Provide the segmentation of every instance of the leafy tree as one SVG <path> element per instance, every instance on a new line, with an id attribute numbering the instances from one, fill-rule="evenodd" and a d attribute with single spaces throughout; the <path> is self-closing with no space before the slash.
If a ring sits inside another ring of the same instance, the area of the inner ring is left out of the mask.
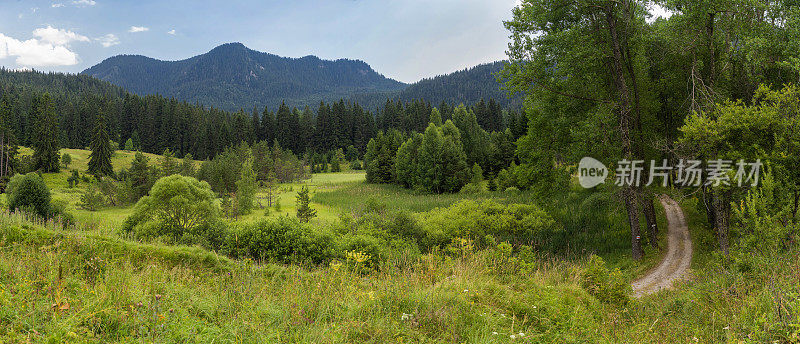
<path id="1" fill-rule="evenodd" d="M 61 162 L 64 166 L 64 168 L 68 168 L 69 166 L 72 162 L 72 158 L 70 154 L 66 153 L 64 153 L 61 158 Z"/>
<path id="2" fill-rule="evenodd" d="M 33 213 L 44 218 L 49 218 L 51 215 L 51 195 L 49 190 L 42 178 L 37 173 L 29 173 L 24 175 L 18 174 L 12 177 L 8 184 L 6 191 L 8 203 L 8 209 L 12 211 L 19 210 L 31 211 Z"/>
<path id="3" fill-rule="evenodd" d="M 90 211 L 98 211 L 103 204 L 104 200 L 104 196 L 96 187 L 92 186 L 84 191 L 81 196 L 79 205 L 83 209 Z"/>
<path id="4" fill-rule="evenodd" d="M 135 206 L 133 214 L 126 219 L 123 228 L 126 232 L 134 234 L 138 238 L 146 238 L 167 237 L 177 241 L 186 236 L 207 238 L 219 216 L 219 210 L 214 201 L 215 197 L 208 183 L 202 182 L 190 177 L 173 175 L 159 179 L 153 186 L 148 195 L 139 200 Z"/>
<path id="5" fill-rule="evenodd" d="M 257 189 L 256 175 L 252 167 L 252 159 L 248 158 L 245 162 L 242 167 L 239 181 L 237 181 L 237 190 L 236 194 L 237 210 L 238 214 L 248 214 L 254 209 L 255 196 Z"/>
<path id="6" fill-rule="evenodd" d="M 35 112 L 36 116 L 34 151 L 33 158 L 37 169 L 41 169 L 44 172 L 58 172 L 60 168 L 58 152 L 60 148 L 59 141 L 59 135 L 58 120 L 53 102 L 49 94 L 46 93 L 36 100 Z"/>
<path id="7" fill-rule="evenodd" d="M 297 210 L 297 218 L 302 222 L 309 222 L 312 218 L 316 217 L 316 211 L 310 207 L 310 198 L 309 191 L 307 186 L 303 186 L 296 196 Z"/>
<path id="8" fill-rule="evenodd" d="M 97 176 L 109 176 L 113 175 L 113 168 L 111 164 L 111 157 L 112 153 L 110 145 L 110 139 L 105 127 L 105 117 L 101 115 L 96 116 L 96 121 L 93 139 L 91 145 L 92 151 L 88 165 L 88 172 Z"/>

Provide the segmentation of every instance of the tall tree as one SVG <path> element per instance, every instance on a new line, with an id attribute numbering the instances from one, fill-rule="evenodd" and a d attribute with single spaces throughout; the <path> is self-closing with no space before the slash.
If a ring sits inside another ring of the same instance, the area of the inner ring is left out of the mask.
<path id="1" fill-rule="evenodd" d="M 59 148 L 60 150 L 58 120 L 53 102 L 49 93 L 45 93 L 36 101 L 35 110 L 36 118 L 33 159 L 37 168 L 45 172 L 57 172 L 60 170 L 59 157 Z"/>
<path id="2" fill-rule="evenodd" d="M 96 117 L 94 132 L 91 144 L 92 151 L 89 158 L 90 158 L 88 165 L 88 172 L 97 176 L 112 176 L 114 172 L 111 162 L 112 150 L 111 152 L 110 140 L 106 126 L 105 116 L 100 112 Z"/>

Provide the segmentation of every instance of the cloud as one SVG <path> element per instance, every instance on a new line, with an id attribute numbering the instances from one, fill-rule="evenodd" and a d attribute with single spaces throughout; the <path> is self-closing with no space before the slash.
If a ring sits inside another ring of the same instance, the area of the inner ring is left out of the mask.
<path id="1" fill-rule="evenodd" d="M 116 45 L 120 44 L 118 37 L 114 34 L 109 33 L 99 38 L 94 39 L 100 42 L 102 46 L 107 48 Z"/>
<path id="2" fill-rule="evenodd" d="M 87 37 L 74 32 L 61 29 L 56 29 L 49 25 L 45 28 L 39 28 L 33 31 L 33 36 L 39 38 L 43 42 L 59 46 L 67 46 L 71 42 L 75 41 L 82 42 L 88 42 L 91 40 Z"/>
<path id="3" fill-rule="evenodd" d="M 64 7 L 64 4 L 62 3 L 54 3 L 50 6 L 53 8 L 59 8 Z"/>
<path id="4" fill-rule="evenodd" d="M 144 32 L 149 31 L 149 28 L 141 26 L 131 26 L 128 32 L 133 33 Z"/>
<path id="5" fill-rule="evenodd" d="M 96 1 L 92 0 L 76 0 L 72 1 L 72 4 L 82 6 L 92 6 L 96 5 Z"/>
<path id="6" fill-rule="evenodd" d="M 0 32 L 0 59 L 11 57 L 16 57 L 15 64 L 26 67 L 64 66 L 75 65 L 79 63 L 78 55 L 66 46 L 62 45 L 54 44 L 50 42 L 34 38 L 23 41 L 5 35 Z"/>
<path id="7" fill-rule="evenodd" d="M 168 30 L 167 34 L 174 35 L 176 35 L 176 31 L 177 30 L 173 29 L 169 31 Z"/>

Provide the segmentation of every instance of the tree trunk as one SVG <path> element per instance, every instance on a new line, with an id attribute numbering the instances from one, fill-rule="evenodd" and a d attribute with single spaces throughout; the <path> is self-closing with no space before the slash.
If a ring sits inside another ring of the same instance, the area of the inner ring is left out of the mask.
<path id="1" fill-rule="evenodd" d="M 626 187 L 623 191 L 629 222 L 631 230 L 632 256 L 634 260 L 640 260 L 643 256 L 643 250 L 641 244 L 641 236 L 639 224 L 638 203 L 638 199 L 636 191 L 631 187 Z"/>
<path id="2" fill-rule="evenodd" d="M 728 231 L 729 213 L 730 207 L 728 203 L 728 196 L 726 192 L 720 191 L 716 191 L 713 195 L 715 215 L 715 227 L 720 250 L 726 255 L 729 253 Z"/>
<path id="3" fill-rule="evenodd" d="M 654 198 L 652 194 L 645 194 L 641 201 L 644 215 L 645 215 L 647 226 L 648 239 L 651 247 L 658 249 L 659 248 L 658 241 L 658 228 L 656 215 L 654 205 Z"/>
<path id="4" fill-rule="evenodd" d="M 706 213 L 708 223 L 716 229 L 716 207 L 714 203 L 714 198 L 706 186 L 703 186 L 701 190 L 702 190 L 702 197 L 701 201 L 703 202 L 703 207 Z"/>
<path id="5" fill-rule="evenodd" d="M 627 85 L 623 65 L 623 59 L 617 21 L 614 9 L 615 4 L 609 1 L 603 9 L 605 13 L 605 17 L 610 38 L 610 46 L 612 58 L 612 64 L 611 68 L 613 83 L 619 97 L 618 109 L 620 126 L 619 131 L 622 143 L 622 150 L 625 157 L 629 160 L 633 160 L 634 156 L 631 135 L 631 127 L 632 121 L 631 114 L 630 91 Z M 632 255 L 634 260 L 638 260 L 642 258 L 643 254 L 640 235 L 637 193 L 633 186 L 624 186 L 623 195 L 631 229 L 632 245 Z"/>

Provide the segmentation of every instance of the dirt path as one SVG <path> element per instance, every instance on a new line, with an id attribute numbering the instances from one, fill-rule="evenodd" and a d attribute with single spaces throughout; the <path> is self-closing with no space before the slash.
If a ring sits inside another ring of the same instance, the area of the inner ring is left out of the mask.
<path id="1" fill-rule="evenodd" d="M 684 278 L 690 266 L 692 257 L 692 243 L 689 235 L 687 223 L 683 212 L 678 203 L 665 195 L 661 195 L 660 201 L 664 207 L 668 223 L 668 251 L 665 257 L 657 267 L 646 275 L 633 282 L 632 285 L 635 297 L 640 297 L 654 293 L 662 289 L 670 288 L 674 281 Z"/>

